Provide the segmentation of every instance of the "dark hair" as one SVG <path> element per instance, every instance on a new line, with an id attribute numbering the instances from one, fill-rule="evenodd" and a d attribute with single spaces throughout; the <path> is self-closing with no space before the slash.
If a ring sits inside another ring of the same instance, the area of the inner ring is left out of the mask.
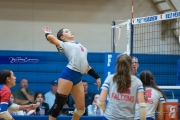
<path id="1" fill-rule="evenodd" d="M 34 98 L 35 101 L 37 97 L 39 95 L 40 93 L 45 101 L 44 93 L 40 92 L 36 92 Z"/>
<path id="2" fill-rule="evenodd" d="M 62 35 L 63 37 L 63 32 L 64 28 L 63 28 L 59 30 L 57 34 L 57 39 L 58 39 L 62 41 L 61 38 Z"/>
<path id="3" fill-rule="evenodd" d="M 94 100 L 96 95 L 100 95 L 98 94 L 93 94 L 93 100 Z"/>
<path id="4" fill-rule="evenodd" d="M 153 75 L 150 71 L 146 70 L 145 70 L 141 72 L 140 75 L 140 80 L 141 80 L 143 84 L 144 90 L 147 90 L 145 88 L 147 87 L 151 87 L 155 89 L 161 93 L 162 93 L 162 94 L 165 100 L 166 98 L 165 94 L 161 91 L 157 85 L 155 84 Z"/>
<path id="5" fill-rule="evenodd" d="M 113 82 L 116 82 L 117 84 L 117 91 L 121 93 L 122 93 L 129 88 L 129 87 L 131 83 L 131 76 L 130 72 L 131 68 L 131 57 L 125 54 L 118 56 L 118 58 L 116 60 L 116 72 L 113 78 Z"/>
<path id="6" fill-rule="evenodd" d="M 7 77 L 10 77 L 11 75 L 11 70 L 0 70 L 0 84 L 6 84 Z"/>

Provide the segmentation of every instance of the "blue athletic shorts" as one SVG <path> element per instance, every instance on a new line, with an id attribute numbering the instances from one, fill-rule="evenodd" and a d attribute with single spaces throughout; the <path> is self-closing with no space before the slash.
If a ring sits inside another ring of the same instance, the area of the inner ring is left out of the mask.
<path id="1" fill-rule="evenodd" d="M 146 120 L 155 120 L 153 118 L 149 117 L 147 117 Z"/>
<path id="2" fill-rule="evenodd" d="M 103 120 L 109 120 L 104 116 L 103 116 Z"/>
<path id="3" fill-rule="evenodd" d="M 61 75 L 60 73 L 60 78 L 68 80 L 72 82 L 73 84 L 74 85 L 75 85 L 81 81 L 82 74 L 79 72 L 72 70 L 67 67 L 62 71 Z"/>
<path id="4" fill-rule="evenodd" d="M 149 117 L 147 117 L 146 120 L 155 120 L 153 118 Z M 139 118 L 138 120 L 140 120 Z"/>

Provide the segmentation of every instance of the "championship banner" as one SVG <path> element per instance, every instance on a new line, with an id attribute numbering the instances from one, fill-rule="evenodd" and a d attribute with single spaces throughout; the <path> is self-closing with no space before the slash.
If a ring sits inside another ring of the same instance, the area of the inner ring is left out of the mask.
<path id="1" fill-rule="evenodd" d="M 104 69 L 105 67 L 104 71 L 105 69 L 104 74 L 104 75 L 105 80 L 107 76 L 111 74 L 114 74 L 115 72 L 116 67 L 115 69 L 116 64 L 116 60 L 117 56 L 121 53 L 105 53 L 105 65 Z"/>

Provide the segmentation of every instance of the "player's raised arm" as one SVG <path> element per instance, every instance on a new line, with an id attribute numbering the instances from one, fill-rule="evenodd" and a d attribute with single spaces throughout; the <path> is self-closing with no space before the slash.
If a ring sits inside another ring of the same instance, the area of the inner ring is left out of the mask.
<path id="1" fill-rule="evenodd" d="M 56 45 L 58 48 L 60 46 L 60 42 L 59 41 L 55 36 L 51 35 L 52 32 L 50 28 L 49 27 L 45 27 L 41 29 L 44 31 L 44 32 L 47 40 L 52 44 Z"/>

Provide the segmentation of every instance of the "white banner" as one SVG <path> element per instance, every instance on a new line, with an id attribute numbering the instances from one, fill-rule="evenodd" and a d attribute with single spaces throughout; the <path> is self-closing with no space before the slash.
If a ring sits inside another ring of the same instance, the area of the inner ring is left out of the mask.
<path id="1" fill-rule="evenodd" d="M 132 24 L 137 24 L 148 23 L 156 21 L 166 20 L 170 19 L 179 18 L 180 16 L 180 11 L 175 11 L 177 12 L 172 12 L 163 14 L 150 16 L 138 18 L 134 18 L 132 21 Z"/>

